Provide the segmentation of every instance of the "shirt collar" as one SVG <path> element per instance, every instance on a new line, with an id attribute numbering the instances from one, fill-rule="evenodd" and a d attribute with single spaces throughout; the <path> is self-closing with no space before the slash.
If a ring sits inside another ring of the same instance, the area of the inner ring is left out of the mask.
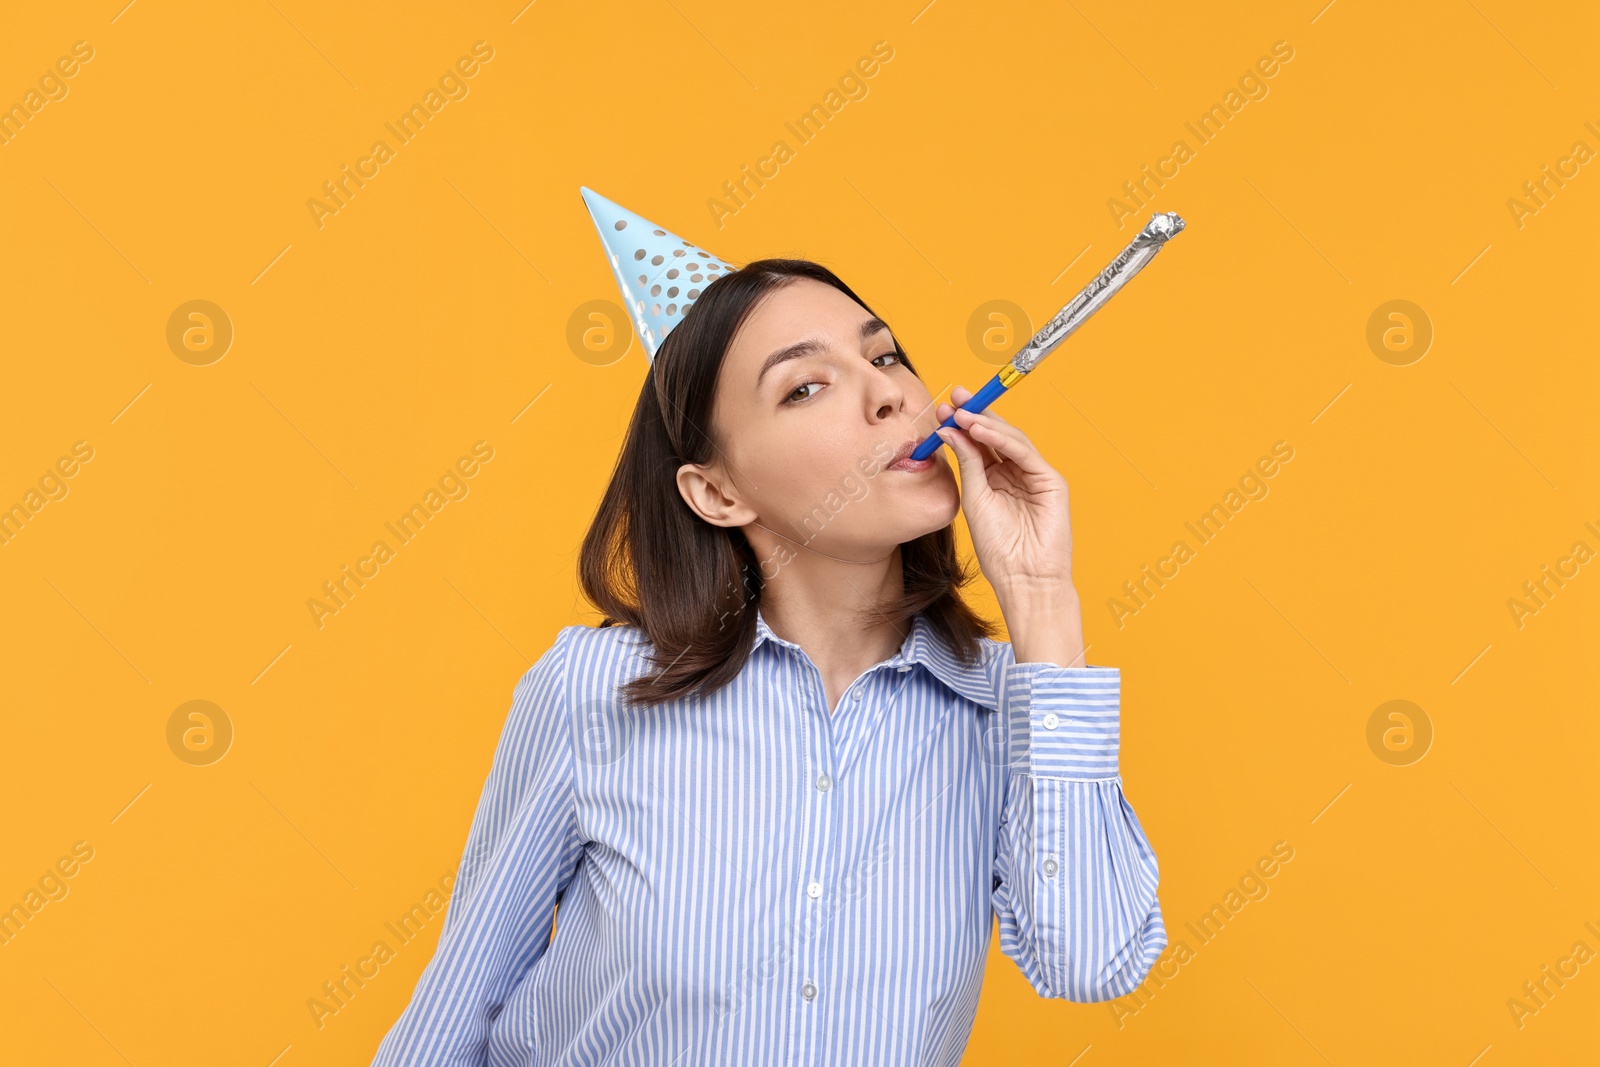
<path id="1" fill-rule="evenodd" d="M 952 691 L 984 707 L 999 709 L 998 683 L 991 676 L 989 668 L 993 655 L 989 643 L 983 643 L 981 659 L 971 667 L 963 665 L 923 613 L 919 611 L 913 616 L 911 632 L 896 655 L 878 665 L 913 671 L 919 664 Z M 777 635 L 770 627 L 758 605 L 755 638 L 751 654 L 765 642 L 789 648 L 805 656 L 800 646 Z"/>

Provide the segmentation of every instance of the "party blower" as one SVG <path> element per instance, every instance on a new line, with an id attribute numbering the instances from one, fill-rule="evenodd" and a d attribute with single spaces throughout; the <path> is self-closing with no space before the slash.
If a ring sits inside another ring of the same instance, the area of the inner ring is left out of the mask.
<path id="1" fill-rule="evenodd" d="M 981 412 L 1033 370 L 1133 277 L 1148 264 L 1170 239 L 1185 228 L 1184 220 L 1173 212 L 1157 213 L 1109 265 L 1105 268 L 1067 304 L 982 388 L 960 410 Z M 930 457 L 942 442 L 934 432 L 912 452 L 910 459 L 919 460 Z M 953 415 L 940 424 L 941 428 L 956 426 Z"/>

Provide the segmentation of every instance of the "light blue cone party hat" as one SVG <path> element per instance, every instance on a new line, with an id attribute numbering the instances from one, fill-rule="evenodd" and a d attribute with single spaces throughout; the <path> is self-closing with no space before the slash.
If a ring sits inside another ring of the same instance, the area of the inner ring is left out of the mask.
<path id="1" fill-rule="evenodd" d="M 662 342 L 707 285 L 737 268 L 584 186 L 580 188 L 628 309 L 651 364 Z"/>

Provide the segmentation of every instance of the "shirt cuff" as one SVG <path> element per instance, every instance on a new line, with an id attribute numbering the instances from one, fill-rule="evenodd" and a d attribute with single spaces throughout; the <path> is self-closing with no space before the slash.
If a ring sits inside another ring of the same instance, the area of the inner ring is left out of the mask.
<path id="1" fill-rule="evenodd" d="M 1008 665 L 1005 680 L 1011 739 L 1011 766 L 1029 775 L 1078 780 L 1114 779 L 1119 773 L 1120 729 L 1120 668 L 1092 666 L 1065 668 L 1044 661 Z"/>

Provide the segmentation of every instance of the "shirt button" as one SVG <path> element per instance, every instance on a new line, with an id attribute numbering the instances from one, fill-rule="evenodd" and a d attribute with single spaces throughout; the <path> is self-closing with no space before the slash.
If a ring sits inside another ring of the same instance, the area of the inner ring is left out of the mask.
<path id="1" fill-rule="evenodd" d="M 1056 874 L 1058 870 L 1058 862 L 1053 858 L 1047 858 L 1043 864 L 1043 872 L 1047 878 L 1053 878 Z"/>
<path id="2" fill-rule="evenodd" d="M 820 882 L 814 881 L 807 886 L 807 893 L 813 899 L 817 898 L 821 895 L 822 889 Z"/>
<path id="3" fill-rule="evenodd" d="M 858 688 L 852 692 L 852 699 L 855 701 L 859 701 L 863 698 L 862 691 Z"/>
<path id="4" fill-rule="evenodd" d="M 816 782 L 817 791 L 824 792 L 828 791 L 833 783 L 831 777 L 825 773 L 820 775 Z"/>
<path id="5" fill-rule="evenodd" d="M 1059 718 L 1056 713 L 1051 712 L 1044 715 L 1043 723 L 1046 729 L 1053 730 L 1059 725 Z"/>
<path id="6" fill-rule="evenodd" d="M 801 992 L 804 999 L 809 1002 L 814 999 L 817 993 L 817 988 L 812 982 L 808 981 L 803 986 Z"/>

